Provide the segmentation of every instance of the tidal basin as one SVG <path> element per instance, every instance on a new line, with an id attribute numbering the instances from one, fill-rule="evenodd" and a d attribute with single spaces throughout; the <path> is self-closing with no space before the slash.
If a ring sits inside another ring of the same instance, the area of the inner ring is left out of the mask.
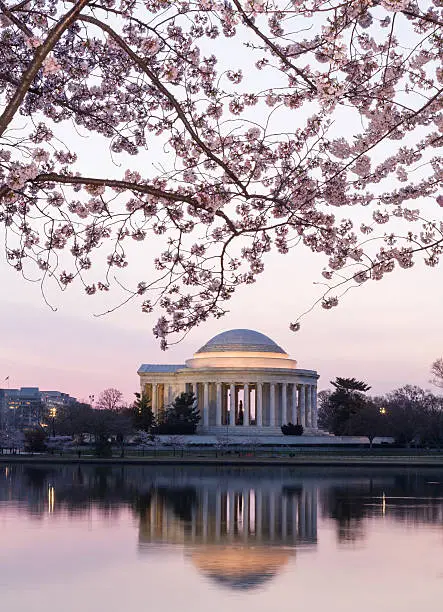
<path id="1" fill-rule="evenodd" d="M 384 610 L 407 612 L 439 606 L 443 593 L 443 469 L 279 467 L 265 468 L 225 467 L 25 465 L 5 464 L 0 467 L 0 519 L 1 541 L 0 576 L 3 610 L 10 612 L 45 612 L 50 608 L 68 612 L 87 611 L 190 610 L 210 612 L 256 610 L 260 611 L 327 610 L 334 612 Z"/>

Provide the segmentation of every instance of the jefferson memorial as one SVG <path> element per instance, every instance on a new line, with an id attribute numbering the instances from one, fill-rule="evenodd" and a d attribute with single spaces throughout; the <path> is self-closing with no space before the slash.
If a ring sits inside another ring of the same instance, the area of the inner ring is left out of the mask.
<path id="1" fill-rule="evenodd" d="M 142 364 L 138 371 L 142 391 L 150 399 L 153 412 L 156 417 L 182 392 L 194 392 L 201 415 L 198 434 L 224 434 L 229 427 L 229 434 L 268 435 L 281 434 L 281 425 L 291 422 L 303 425 L 306 434 L 317 434 L 317 380 L 319 376 L 316 371 L 297 368 L 297 362 L 270 338 L 256 331 L 245 329 L 234 329 L 216 335 L 203 346 L 184 364 L 174 365 Z"/>

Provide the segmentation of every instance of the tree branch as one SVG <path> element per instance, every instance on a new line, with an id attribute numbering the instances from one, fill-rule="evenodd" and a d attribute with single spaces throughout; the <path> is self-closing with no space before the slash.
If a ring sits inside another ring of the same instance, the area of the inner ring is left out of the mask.
<path id="1" fill-rule="evenodd" d="M 53 27 L 43 44 L 37 48 L 34 57 L 23 75 L 20 86 L 17 89 L 0 118 L 0 136 L 4 133 L 21 104 L 44 61 L 55 45 L 69 26 L 75 21 L 83 8 L 88 4 L 89 0 L 79 0 L 77 4 Z"/>
<path id="2" fill-rule="evenodd" d="M 25 33 L 27 37 L 32 37 L 33 35 L 32 31 L 23 24 L 11 11 L 4 3 L 0 0 L 0 7 L 2 11 L 19 29 Z"/>
<path id="3" fill-rule="evenodd" d="M 231 179 L 239 188 L 245 197 L 249 197 L 245 187 L 227 164 L 214 155 L 210 149 L 200 138 L 191 125 L 179 103 L 176 99 L 163 84 L 154 72 L 148 67 L 147 63 L 140 58 L 112 28 L 93 17 L 87 16 L 81 16 L 79 20 L 93 24 L 97 26 L 108 33 L 131 58 L 140 69 L 146 74 L 173 106 L 182 122 L 195 142 L 199 145 L 209 158 L 222 168 Z"/>
<path id="4" fill-rule="evenodd" d="M 249 28 L 253 30 L 257 36 L 263 40 L 273 51 L 280 59 L 283 63 L 285 65 L 295 71 L 307 84 L 313 92 L 317 91 L 315 84 L 296 66 L 288 60 L 286 56 L 279 50 L 277 46 L 266 37 L 246 14 L 238 0 L 233 0 L 233 1 Z"/>
<path id="5" fill-rule="evenodd" d="M 75 184 L 92 185 L 118 188 L 151 195 L 160 198 L 176 202 L 188 203 L 197 209 L 207 210 L 205 206 L 196 201 L 192 196 L 166 191 L 147 185 L 118 180 L 62 175 L 55 173 L 48 173 L 39 175 L 30 182 L 35 183 L 56 182 L 62 184 Z M 232 220 L 222 211 L 214 211 L 214 215 L 223 219 L 235 235 L 240 234 Z M 0 199 L 10 191 L 9 187 L 5 186 L 0 189 Z"/>

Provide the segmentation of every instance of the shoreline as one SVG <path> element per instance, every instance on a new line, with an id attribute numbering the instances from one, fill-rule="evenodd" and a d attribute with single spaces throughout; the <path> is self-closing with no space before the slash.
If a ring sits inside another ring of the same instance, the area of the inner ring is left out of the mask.
<path id="1" fill-rule="evenodd" d="M 0 455 L 0 464 L 6 464 L 81 465 L 111 466 L 116 465 L 130 465 L 162 466 L 166 465 L 181 466 L 276 466 L 288 466 L 349 467 L 443 467 L 443 455 L 389 455 L 375 455 L 367 456 L 355 454 L 344 454 L 334 453 L 334 456 L 310 456 L 306 454 L 289 457 L 263 457 L 257 456 L 231 457 L 223 456 L 215 457 L 193 456 L 172 456 L 119 457 L 107 458 L 85 457 L 35 456 Z"/>

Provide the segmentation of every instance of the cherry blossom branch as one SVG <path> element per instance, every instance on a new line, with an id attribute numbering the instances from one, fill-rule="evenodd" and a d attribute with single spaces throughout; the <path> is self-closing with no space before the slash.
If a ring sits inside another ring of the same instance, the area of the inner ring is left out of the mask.
<path id="1" fill-rule="evenodd" d="M 93 17 L 87 16 L 82 16 L 78 19 L 85 22 L 88 22 L 95 25 L 108 33 L 131 58 L 138 67 L 142 69 L 161 92 L 168 99 L 175 109 L 180 119 L 193 139 L 201 148 L 209 158 L 222 168 L 243 193 L 247 197 L 247 191 L 230 167 L 216 156 L 211 151 L 200 138 L 188 120 L 179 103 L 150 68 L 148 66 L 146 62 L 142 60 L 110 26 Z"/>
<path id="2" fill-rule="evenodd" d="M 78 17 L 83 8 L 88 4 L 89 0 L 78 0 L 78 2 L 50 31 L 45 41 L 37 48 L 33 59 L 24 73 L 20 85 L 15 92 L 8 104 L 5 110 L 0 117 L 0 136 L 5 132 L 27 93 L 29 88 L 48 55 L 66 30 Z"/>
<path id="3" fill-rule="evenodd" d="M 243 19 L 248 26 L 260 39 L 264 41 L 280 59 L 284 65 L 293 70 L 296 74 L 302 78 L 312 91 L 318 91 L 312 80 L 308 77 L 283 54 L 274 43 L 267 38 L 247 15 L 240 3 L 239 0 L 233 0 L 233 2 L 237 8 Z"/>
<path id="4" fill-rule="evenodd" d="M 429 15 L 425 15 L 404 9 L 401 12 L 405 15 L 425 21 L 432 23 L 440 27 L 443 27 L 443 21 L 440 21 L 433 17 Z"/>
<path id="5" fill-rule="evenodd" d="M 0 8 L 5 15 L 21 30 L 25 33 L 27 37 L 32 37 L 32 31 L 15 16 L 11 10 L 6 6 L 2 0 L 0 0 Z"/>
<path id="6" fill-rule="evenodd" d="M 102 186 L 132 191 L 156 196 L 156 197 L 176 202 L 185 202 L 191 205 L 197 209 L 206 209 L 196 199 L 185 195 L 159 189 L 145 184 L 111 179 L 64 175 L 53 173 L 37 175 L 32 181 L 34 183 L 44 183 L 53 182 L 70 185 L 83 185 Z M 232 221 L 223 211 L 217 210 L 214 215 L 224 220 L 234 234 L 238 234 L 238 231 Z M 2 195 L 6 195 L 9 190 L 5 187 L 4 193 L 0 189 L 0 200 Z"/>

